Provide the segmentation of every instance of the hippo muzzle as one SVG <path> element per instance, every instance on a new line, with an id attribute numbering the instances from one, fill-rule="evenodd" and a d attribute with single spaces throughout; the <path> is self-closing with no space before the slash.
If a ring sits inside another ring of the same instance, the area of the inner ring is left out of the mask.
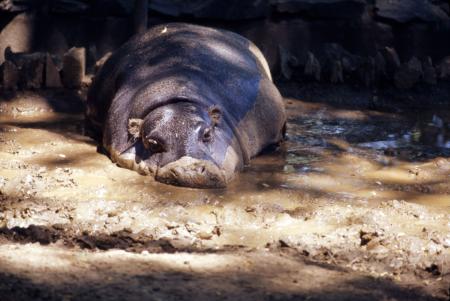
<path id="1" fill-rule="evenodd" d="M 233 179 L 235 174 L 232 166 L 235 155 L 226 162 L 228 166 L 220 167 L 211 161 L 193 158 L 189 156 L 184 156 L 159 168 L 156 164 L 149 164 L 142 160 L 137 160 L 134 151 L 123 154 L 114 151 L 112 158 L 119 166 L 134 170 L 140 174 L 154 176 L 155 180 L 167 184 L 195 188 L 225 188 L 229 182 Z"/>
<path id="2" fill-rule="evenodd" d="M 197 188 L 224 188 L 231 179 L 233 175 L 227 174 L 225 170 L 221 169 L 215 164 L 209 161 L 196 159 L 188 156 L 184 156 L 178 160 L 170 163 L 161 168 L 158 169 L 155 178 L 161 182 L 174 185 Z"/>

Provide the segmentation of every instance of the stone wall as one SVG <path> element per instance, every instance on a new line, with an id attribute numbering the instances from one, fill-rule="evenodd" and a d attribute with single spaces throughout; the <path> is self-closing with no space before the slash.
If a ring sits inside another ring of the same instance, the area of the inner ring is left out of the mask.
<path id="1" fill-rule="evenodd" d="M 431 85 L 440 80 L 450 80 L 450 1 L 445 0 L 228 0 L 148 0 L 146 17 L 149 25 L 172 21 L 182 21 L 229 29 L 244 35 L 257 44 L 266 56 L 277 80 L 300 81 L 323 81 L 337 83 L 347 82 L 371 86 L 388 82 L 403 90 L 422 83 Z M 0 0 L 0 64 L 4 59 L 4 51 L 9 45 L 13 53 L 34 52 L 48 53 L 60 58 L 73 47 L 84 47 L 86 51 L 86 71 L 93 72 L 96 60 L 119 46 L 136 31 L 136 16 L 143 16 L 135 12 L 135 0 Z M 136 0 L 138 7 L 142 8 L 143 0 Z"/>

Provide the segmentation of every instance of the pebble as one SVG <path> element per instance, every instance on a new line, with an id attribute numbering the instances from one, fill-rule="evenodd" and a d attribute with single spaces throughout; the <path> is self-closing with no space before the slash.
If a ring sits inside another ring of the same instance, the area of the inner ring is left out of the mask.
<path id="1" fill-rule="evenodd" d="M 445 248 L 450 248 L 450 238 L 446 238 L 445 240 L 444 238 L 443 245 Z"/>
<path id="2" fill-rule="evenodd" d="M 201 239 L 209 240 L 210 239 L 214 236 L 212 235 L 214 234 L 203 231 L 201 231 L 197 233 L 197 237 Z"/>

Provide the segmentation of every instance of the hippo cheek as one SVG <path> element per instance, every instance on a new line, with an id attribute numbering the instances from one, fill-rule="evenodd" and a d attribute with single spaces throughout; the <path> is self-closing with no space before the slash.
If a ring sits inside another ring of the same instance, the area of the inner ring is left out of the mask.
<path id="1" fill-rule="evenodd" d="M 157 163 L 154 157 L 147 158 L 149 157 L 145 154 L 143 154 L 140 148 L 133 146 L 124 152 L 120 152 L 115 150 L 110 151 L 112 161 L 121 167 L 133 170 L 143 175 L 155 175 L 157 168 Z"/>
<path id="2" fill-rule="evenodd" d="M 230 181 L 234 176 L 236 172 L 242 168 L 243 164 L 243 163 L 239 156 L 235 150 L 232 146 L 228 146 L 222 163 L 222 168 L 224 172 L 227 176 L 228 181 Z"/>

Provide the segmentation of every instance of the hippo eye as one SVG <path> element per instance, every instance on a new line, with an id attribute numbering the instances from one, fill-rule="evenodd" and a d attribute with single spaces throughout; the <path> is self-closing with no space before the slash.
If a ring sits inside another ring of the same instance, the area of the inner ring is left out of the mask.
<path id="1" fill-rule="evenodd" d="M 202 137 L 203 142 L 210 142 L 212 140 L 213 132 L 212 128 L 208 127 L 203 130 Z"/>
<path id="2" fill-rule="evenodd" d="M 149 138 L 145 138 L 143 142 L 144 143 L 144 147 L 153 153 L 160 153 L 165 151 L 165 149 L 162 143 L 154 139 Z"/>

